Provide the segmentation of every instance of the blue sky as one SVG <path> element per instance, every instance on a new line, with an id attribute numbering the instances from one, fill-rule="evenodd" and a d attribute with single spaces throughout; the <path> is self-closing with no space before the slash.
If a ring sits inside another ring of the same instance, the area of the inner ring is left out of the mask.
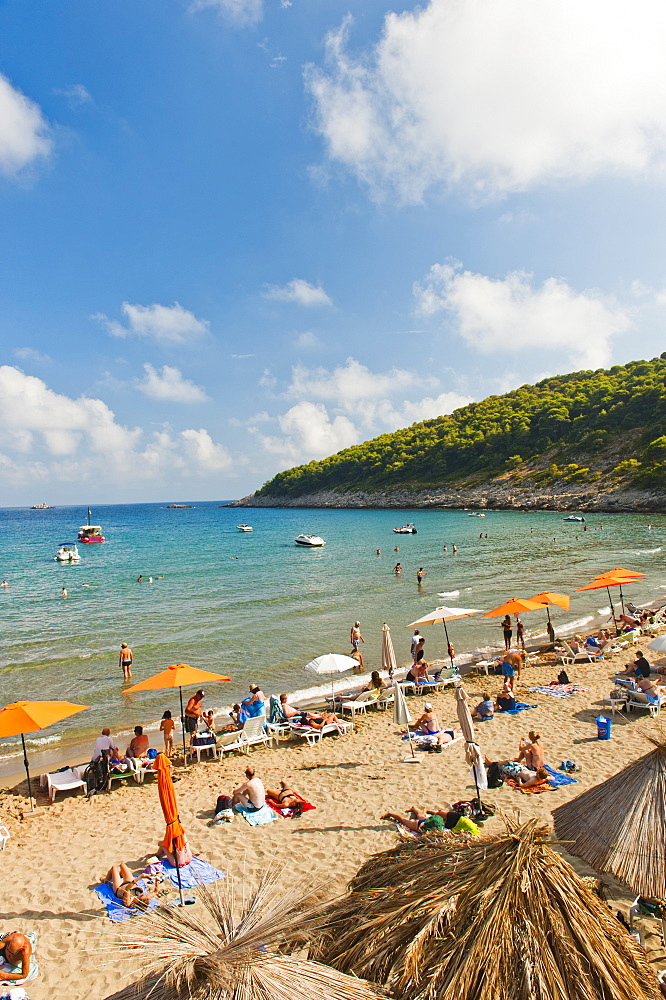
<path id="1" fill-rule="evenodd" d="M 549 374 L 609 365 L 662 353 L 665 311 L 666 11 L 652 0 L 627 5 L 599 0 L 440 0 L 387 8 L 385 0 L 353 5 L 332 0 L 48 0 L 2 0 L 0 9 L 0 505 L 230 498 L 251 492 L 279 470 Z"/>

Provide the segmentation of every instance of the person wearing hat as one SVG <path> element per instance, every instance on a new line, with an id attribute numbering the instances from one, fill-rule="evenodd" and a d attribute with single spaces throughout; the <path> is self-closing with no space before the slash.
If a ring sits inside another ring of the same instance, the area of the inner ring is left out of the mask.
<path id="1" fill-rule="evenodd" d="M 190 734 L 190 746 L 193 742 L 193 735 L 196 731 L 203 714 L 203 710 L 202 701 L 205 695 L 205 691 L 200 689 L 189 700 L 185 709 L 185 716 L 184 720 L 185 726 L 185 731 Z"/>
<path id="2" fill-rule="evenodd" d="M 433 705 L 429 702 L 425 702 L 423 706 L 424 711 L 421 717 L 411 727 L 415 732 L 427 735 L 435 735 L 440 733 L 440 725 L 438 719 L 433 710 Z"/>
<path id="3" fill-rule="evenodd" d="M 119 663 L 123 671 L 123 681 L 129 681 L 132 677 L 131 667 L 133 662 L 133 654 L 131 649 L 126 642 L 122 642 L 121 645 L 119 657 Z"/>

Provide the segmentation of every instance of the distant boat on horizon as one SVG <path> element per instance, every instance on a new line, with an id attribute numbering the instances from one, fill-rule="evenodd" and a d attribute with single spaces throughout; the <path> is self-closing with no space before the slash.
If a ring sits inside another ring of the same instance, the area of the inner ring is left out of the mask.
<path id="1" fill-rule="evenodd" d="M 35 510 L 56 509 L 56 508 L 43 502 L 32 506 L 30 509 Z"/>

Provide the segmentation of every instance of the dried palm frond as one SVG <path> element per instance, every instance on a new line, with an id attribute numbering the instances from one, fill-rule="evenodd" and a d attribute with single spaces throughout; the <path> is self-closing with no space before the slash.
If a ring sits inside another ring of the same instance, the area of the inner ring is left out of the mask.
<path id="1" fill-rule="evenodd" d="M 570 852 L 586 860 L 595 870 L 614 874 L 642 896 L 662 898 L 666 895 L 666 740 L 647 736 L 654 749 L 602 783 L 593 787 L 555 810 L 553 814 L 556 834 Z"/>
<path id="2" fill-rule="evenodd" d="M 192 910 L 174 906 L 159 907 L 133 926 L 136 937 L 127 941 L 125 948 L 131 952 L 134 962 L 139 959 L 144 976 L 139 980 L 106 1000 L 289 1000 L 296 995 L 305 1000 L 321 1000 L 322 996 L 347 1000 L 378 1000 L 384 993 L 375 986 L 339 971 L 280 951 L 293 950 L 304 937 L 301 930 L 302 910 L 306 901 L 302 887 L 294 886 L 278 869 L 270 869 L 261 875 L 255 888 L 229 878 L 197 891 L 198 905 Z"/>
<path id="3" fill-rule="evenodd" d="M 547 840 L 549 830 L 534 819 L 523 823 L 506 819 L 506 833 L 482 839 L 440 834 L 406 842 L 369 860 L 350 884 L 347 895 L 323 908 L 309 920 L 314 957 L 337 968 L 389 986 L 395 996 L 411 1000 L 659 1000 L 659 986 L 640 946 L 604 905 L 588 880 L 582 880 Z"/>

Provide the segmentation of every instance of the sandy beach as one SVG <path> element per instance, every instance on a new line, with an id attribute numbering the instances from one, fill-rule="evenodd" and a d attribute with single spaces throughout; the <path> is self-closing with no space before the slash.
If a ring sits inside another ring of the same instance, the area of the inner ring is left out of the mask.
<path id="1" fill-rule="evenodd" d="M 274 859 L 286 865 L 291 880 L 318 870 L 327 876 L 331 894 L 338 893 L 367 856 L 395 844 L 395 825 L 379 819 L 387 807 L 404 812 L 412 803 L 431 808 L 473 796 L 474 789 L 460 742 L 438 754 L 419 752 L 417 764 L 407 762 L 408 744 L 402 741 L 389 709 L 357 717 L 354 733 L 342 737 L 328 736 L 316 747 L 282 741 L 278 747 L 252 751 L 251 760 L 267 788 L 285 778 L 317 808 L 296 819 L 282 819 L 253 829 L 238 815 L 231 824 L 210 826 L 216 797 L 240 783 L 248 758 L 238 754 L 188 767 L 176 784 L 180 812 L 192 849 L 218 868 L 237 876 Z M 40 809 L 30 818 L 24 784 L 0 794 L 0 822 L 8 826 L 12 838 L 1 857 L 4 869 L 0 933 L 15 929 L 38 932 L 39 978 L 27 985 L 32 1000 L 44 1000 L 65 989 L 72 1000 L 99 1000 L 139 975 L 114 947 L 124 938 L 128 924 L 112 924 L 93 890 L 112 863 L 126 862 L 138 872 L 165 832 L 155 782 L 117 788 L 89 800 L 69 794 L 50 807 L 40 795 Z M 658 731 L 659 723 L 642 712 L 614 715 L 611 741 L 597 740 L 595 719 L 611 689 L 614 672 L 632 656 L 624 650 L 599 662 L 566 667 L 571 681 L 589 690 L 563 699 L 529 692 L 529 687 L 555 681 L 559 668 L 553 662 L 524 669 L 517 699 L 539 707 L 514 715 L 500 715 L 478 727 L 479 744 L 491 759 L 514 757 L 521 737 L 530 729 L 539 729 L 546 747 L 546 760 L 552 767 L 569 758 L 581 767 L 577 783 L 540 794 L 523 794 L 507 785 L 482 795 L 497 811 L 483 826 L 488 833 L 501 827 L 501 811 L 549 820 L 553 808 L 612 774 L 649 749 L 643 734 Z M 642 921 L 649 955 L 656 968 L 666 967 L 666 957 L 655 922 Z M 451 688 L 431 697 L 441 723 L 456 724 L 454 696 Z M 500 677 L 467 677 L 465 683 L 472 705 L 485 688 L 496 695 Z M 633 897 L 629 890 L 607 876 L 609 902 L 627 912 Z M 413 717 L 419 714 L 423 700 L 411 697 L 407 700 Z M 594 874 L 577 859 L 570 859 L 580 873 Z M 134 917 L 133 928 L 146 917 Z"/>

